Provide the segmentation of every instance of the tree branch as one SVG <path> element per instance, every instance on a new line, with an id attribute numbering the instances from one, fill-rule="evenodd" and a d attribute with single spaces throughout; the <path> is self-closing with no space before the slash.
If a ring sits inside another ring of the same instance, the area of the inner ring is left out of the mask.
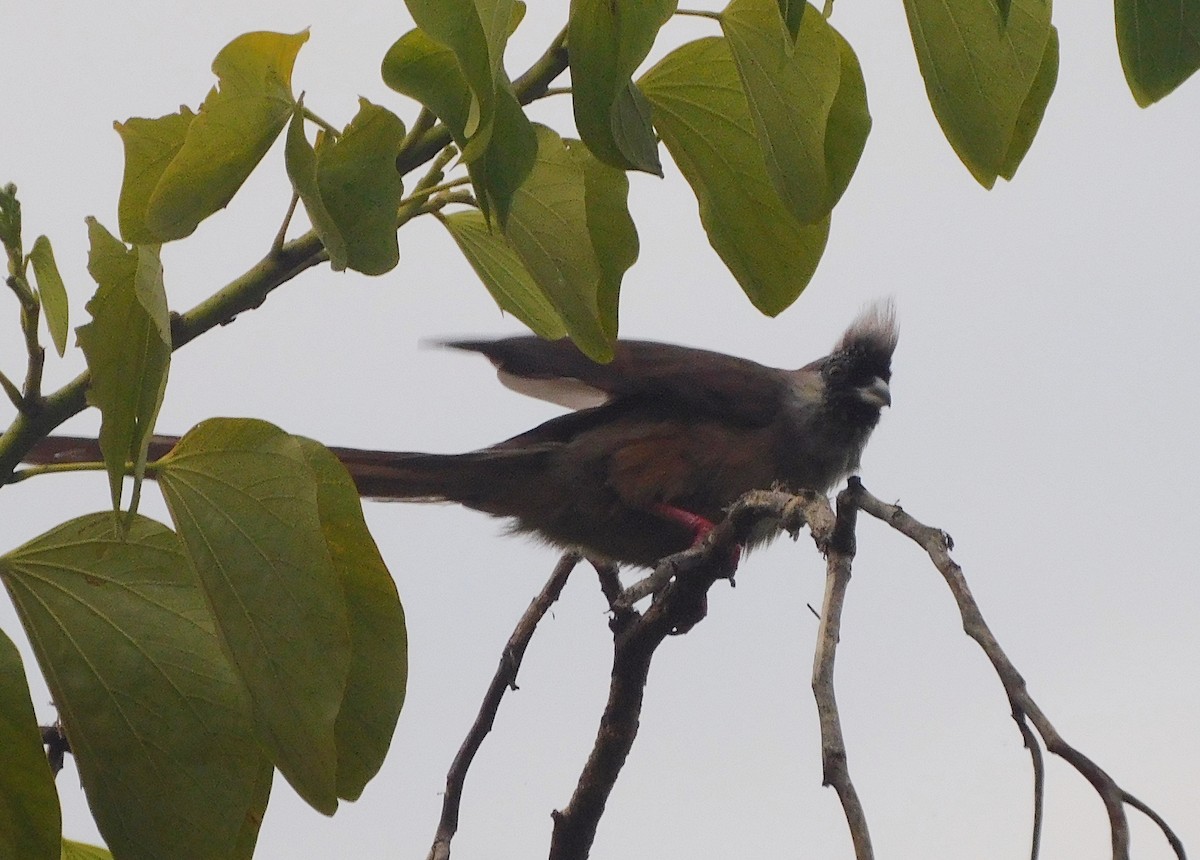
<path id="1" fill-rule="evenodd" d="M 841 616 L 856 548 L 855 533 L 857 508 L 844 492 L 839 495 L 836 520 L 826 498 L 815 497 L 805 511 L 812 535 L 819 549 L 825 549 L 827 564 L 826 587 L 823 601 L 814 660 L 812 687 L 817 706 L 820 728 L 824 785 L 833 787 L 839 797 L 850 832 L 857 860 L 873 860 L 874 856 L 865 813 L 849 774 L 846 749 L 834 689 L 834 666 L 840 634 Z"/>
<path id="2" fill-rule="evenodd" d="M 654 652 L 668 635 L 688 630 L 705 616 L 707 590 L 719 579 L 732 577 L 736 552 L 762 520 L 773 518 L 795 525 L 799 511 L 798 498 L 782 492 L 751 492 L 738 501 L 698 546 L 664 559 L 651 575 L 617 595 L 611 578 L 602 572 L 602 587 L 615 612 L 610 624 L 615 638 L 609 695 L 592 750 L 566 808 L 555 812 L 549 857 L 553 860 L 575 860 L 587 857 L 610 793 L 636 738 L 647 677 Z M 634 602 L 653 593 L 653 601 L 643 614 L 633 608 Z"/>
<path id="3" fill-rule="evenodd" d="M 245 273 L 187 312 L 174 316 L 172 322 L 173 350 L 182 347 L 201 334 L 219 325 L 229 324 L 239 313 L 260 306 L 272 290 L 304 271 L 326 260 L 327 256 L 315 232 L 309 231 L 266 257 Z M 69 418 L 83 410 L 87 406 L 85 395 L 91 376 L 84 372 L 42 401 L 41 408 L 31 414 L 27 411 L 19 412 L 0 438 L 0 485 L 7 483 L 13 470 L 35 443 Z"/>
<path id="4" fill-rule="evenodd" d="M 541 592 L 536 596 L 518 622 L 506 645 L 495 673 L 473 724 L 454 759 L 448 772 L 440 820 L 427 860 L 447 860 L 450 856 L 450 843 L 457 830 L 462 792 L 467 774 L 474 757 L 492 726 L 501 701 L 507 689 L 517 690 L 516 678 L 524 653 L 539 622 L 560 595 L 570 573 L 580 560 L 578 553 L 568 552 L 562 556 Z"/>
<path id="5" fill-rule="evenodd" d="M 947 533 L 920 523 L 896 505 L 884 503 L 869 493 L 857 479 L 852 479 L 845 495 L 861 510 L 883 521 L 911 539 L 923 548 L 945 580 L 958 606 L 966 634 L 978 643 L 992 664 L 1012 704 L 1014 712 L 1030 722 L 1041 737 L 1048 751 L 1064 759 L 1092 784 L 1105 806 L 1109 819 L 1114 860 L 1129 860 L 1129 830 L 1124 808 L 1127 804 L 1144 813 L 1159 827 L 1180 860 L 1185 860 L 1185 850 L 1180 840 L 1163 819 L 1122 788 L 1096 763 L 1064 740 L 1029 693 L 1024 679 L 1009 659 L 988 627 L 959 567 L 948 554 L 954 544 Z"/>

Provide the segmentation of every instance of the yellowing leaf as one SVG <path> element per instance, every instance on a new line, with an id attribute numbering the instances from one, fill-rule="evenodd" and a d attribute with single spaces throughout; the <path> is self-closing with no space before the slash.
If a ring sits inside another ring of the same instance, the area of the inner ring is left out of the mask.
<path id="1" fill-rule="evenodd" d="M 112 855 L 105 849 L 95 846 L 77 842 L 63 838 L 61 848 L 61 856 L 58 860 L 113 860 Z M 240 854 L 235 854 L 239 857 L 248 855 Z"/>
<path id="2" fill-rule="evenodd" d="M 391 112 L 360 98 L 360 111 L 337 139 L 322 134 L 316 152 L 305 136 L 302 110 L 297 106 L 288 130 L 285 147 L 285 159 L 288 175 L 329 255 L 331 268 L 337 271 L 349 268 L 374 276 L 391 270 L 398 262 L 397 213 L 402 195 L 402 182 L 394 164 L 404 132 L 403 123 Z"/>
<path id="3" fill-rule="evenodd" d="M 227 205 L 284 127 L 296 103 L 291 92 L 291 76 L 297 52 L 308 38 L 307 31 L 291 35 L 256 31 L 238 37 L 219 52 L 212 67 L 220 82 L 207 96 L 198 113 L 188 122 L 182 143 L 167 164 L 146 203 L 144 227 L 159 243 L 190 235 L 201 221 Z M 141 201 L 143 189 L 130 192 L 130 209 Z M 167 133 L 167 143 L 161 147 L 160 158 L 174 145 L 174 138 Z M 131 230 L 143 226 L 135 214 L 130 222 Z M 172 121 L 171 132 L 176 132 L 183 119 Z"/>
<path id="4" fill-rule="evenodd" d="M 1043 61 L 1019 115 L 1000 176 L 1011 180 L 1032 143 L 1043 117 L 1048 101 L 1056 83 L 1059 63 L 1059 41 L 1057 29 L 1052 26 Z"/>
<path id="5" fill-rule="evenodd" d="M 636 227 L 628 210 L 629 180 L 624 172 L 601 162 L 587 149 L 568 139 L 568 149 L 583 168 L 585 195 L 585 211 L 588 231 L 600 271 L 600 283 L 597 293 L 597 305 L 601 322 L 610 338 L 616 340 L 618 332 L 619 293 L 624 274 L 638 260 L 639 242 Z"/>
<path id="6" fill-rule="evenodd" d="M 113 123 L 124 145 L 125 165 L 118 207 L 118 220 L 122 238 L 129 243 L 153 244 L 162 240 L 146 223 L 147 213 L 151 199 L 164 173 L 182 147 L 189 128 L 196 114 L 185 106 L 179 112 L 153 119 L 132 118 L 123 123 Z"/>
<path id="7" fill-rule="evenodd" d="M 78 339 L 86 357 L 91 377 L 87 395 L 88 402 L 101 410 L 100 444 L 109 477 L 113 508 L 120 508 L 122 485 L 127 463 L 133 463 L 135 484 L 130 510 L 135 510 L 149 439 L 163 399 L 171 355 L 170 323 L 157 246 L 137 246 L 129 250 L 94 219 L 87 219 L 91 244 L 88 267 L 99 288 L 86 307 L 93 320 L 78 329 Z"/>

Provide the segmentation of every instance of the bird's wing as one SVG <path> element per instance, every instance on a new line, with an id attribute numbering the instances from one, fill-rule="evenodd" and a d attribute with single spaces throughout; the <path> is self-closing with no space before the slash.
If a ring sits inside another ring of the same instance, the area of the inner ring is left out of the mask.
<path id="1" fill-rule="evenodd" d="M 503 383 L 515 391 L 579 410 L 620 401 L 638 401 L 642 406 L 717 418 L 730 423 L 758 426 L 771 420 L 783 403 L 790 380 L 787 373 L 751 361 L 706 350 L 646 341 L 618 341 L 613 360 L 605 365 L 591 361 L 568 338 L 550 342 L 533 337 L 517 337 L 493 341 L 453 341 L 445 345 L 482 354 L 494 364 Z"/>

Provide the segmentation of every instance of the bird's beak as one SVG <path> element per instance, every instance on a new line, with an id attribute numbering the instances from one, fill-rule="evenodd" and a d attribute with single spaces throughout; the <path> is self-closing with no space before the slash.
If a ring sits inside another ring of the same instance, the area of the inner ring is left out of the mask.
<path id="1" fill-rule="evenodd" d="M 886 381 L 879 377 L 875 377 L 870 384 L 857 388 L 857 394 L 862 401 L 869 405 L 880 408 L 891 405 L 890 389 Z"/>

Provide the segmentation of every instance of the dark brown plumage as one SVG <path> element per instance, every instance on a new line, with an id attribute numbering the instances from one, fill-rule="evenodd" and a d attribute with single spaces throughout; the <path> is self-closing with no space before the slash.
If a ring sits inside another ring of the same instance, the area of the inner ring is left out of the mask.
<path id="1" fill-rule="evenodd" d="M 891 306 L 885 303 L 868 308 L 847 330 L 830 354 L 792 372 L 709 351 L 642 341 L 621 341 L 611 364 L 592 363 L 567 340 L 549 342 L 526 336 L 496 341 L 455 341 L 447 346 L 483 354 L 496 365 L 505 384 L 524 393 L 580 408 L 484 450 L 455 455 L 334 451 L 347 462 L 363 496 L 387 499 L 448 500 L 494 515 L 513 518 L 515 531 L 535 533 L 556 546 L 576 546 L 614 561 L 643 566 L 689 546 L 697 537 L 697 517 L 710 523 L 720 519 L 725 508 L 747 491 L 777 486 L 825 492 L 858 467 L 861 452 L 890 396 L 887 385 L 898 331 Z"/>
<path id="2" fill-rule="evenodd" d="M 590 554 L 626 564 L 652 567 L 661 557 L 685 549 L 745 491 L 778 487 L 826 492 L 857 467 L 864 446 L 890 396 L 891 360 L 898 332 L 890 303 L 869 307 L 846 331 L 830 353 L 792 372 L 709 351 L 642 341 L 619 342 L 612 363 L 596 365 L 566 340 L 549 342 L 530 337 L 448 343 L 451 347 L 484 355 L 497 366 L 502 382 L 516 390 L 578 409 L 486 449 L 462 454 L 403 453 L 334 448 L 364 497 L 389 500 L 450 501 L 514 521 L 514 530 L 536 534 L 554 545 L 582 548 Z M 99 459 L 96 440 L 51 436 L 38 442 L 25 462 L 66 462 Z M 161 458 L 178 439 L 154 436 L 149 459 Z"/>

